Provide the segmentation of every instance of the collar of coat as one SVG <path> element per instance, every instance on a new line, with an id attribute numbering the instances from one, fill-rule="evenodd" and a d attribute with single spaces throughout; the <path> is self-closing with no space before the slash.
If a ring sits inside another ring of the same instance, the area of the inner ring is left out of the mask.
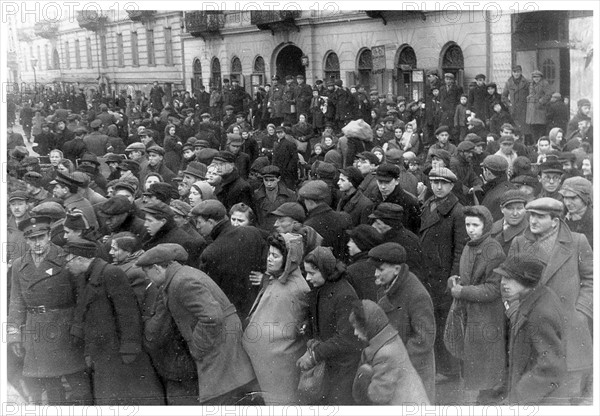
<path id="1" fill-rule="evenodd" d="M 535 306 L 542 296 L 556 295 L 552 290 L 546 286 L 542 285 L 539 285 L 535 287 L 520 300 L 519 308 L 517 312 L 517 318 L 512 326 L 511 331 L 515 335 L 527 320 L 528 317 L 533 310 Z"/>
<path id="2" fill-rule="evenodd" d="M 320 204 L 311 211 L 309 213 L 309 217 L 313 217 L 318 215 L 332 211 L 333 211 L 331 207 L 322 201 Z"/>
<path id="3" fill-rule="evenodd" d="M 397 277 L 392 281 L 391 285 L 383 290 L 384 295 L 381 299 L 379 303 L 383 310 L 387 313 L 391 312 L 398 308 L 404 306 L 397 304 L 399 294 L 403 288 L 408 277 L 410 272 L 407 264 L 403 264 L 399 273 Z"/>
<path id="4" fill-rule="evenodd" d="M 442 216 L 446 216 L 447 214 L 451 212 L 455 205 L 459 202 L 457 196 L 453 193 L 449 193 L 447 197 L 443 198 L 442 200 L 437 203 L 436 211 L 440 213 Z M 425 209 L 428 210 L 430 205 L 437 198 L 434 196 L 427 201 L 425 205 Z"/>
<path id="5" fill-rule="evenodd" d="M 394 329 L 392 325 L 388 323 L 382 330 L 369 341 L 369 345 L 364 349 L 363 353 L 365 358 L 367 362 L 372 362 L 375 355 L 383 346 L 392 341 L 397 337 L 399 337 L 398 331 Z"/>
<path id="6" fill-rule="evenodd" d="M 501 241 L 506 242 L 510 241 L 515 237 L 522 234 L 526 229 L 529 229 L 529 221 L 525 217 L 520 224 L 515 227 L 510 225 L 504 231 L 504 220 L 503 218 L 493 223 L 490 233 L 494 237 L 502 235 Z"/>
<path id="7" fill-rule="evenodd" d="M 63 250 L 58 246 L 50 242 L 50 247 L 48 252 L 42 262 L 48 263 L 55 266 L 60 269 L 64 268 L 65 262 L 65 254 Z M 23 257 L 23 261 L 20 263 L 19 272 L 26 268 L 28 266 L 33 264 L 33 259 L 31 254 L 31 250 L 27 250 L 27 254 Z"/>
<path id="8" fill-rule="evenodd" d="M 220 222 L 216 224 L 210 234 L 210 236 L 214 243 L 215 240 L 216 241 L 219 236 L 233 228 L 233 226 L 229 220 L 228 218 L 223 218 Z"/>
<path id="9" fill-rule="evenodd" d="M 232 183 L 238 179 L 239 177 L 239 173 L 237 169 L 237 167 L 234 167 L 232 171 L 228 174 L 222 176 L 221 187 L 222 188 Z"/>
<path id="10" fill-rule="evenodd" d="M 284 196 L 291 198 L 295 196 L 295 193 L 290 190 L 281 182 L 278 183 L 277 192 L 277 196 L 283 195 Z M 267 194 L 266 189 L 264 183 L 255 191 L 255 196 L 258 200 L 259 199 L 265 198 Z"/>

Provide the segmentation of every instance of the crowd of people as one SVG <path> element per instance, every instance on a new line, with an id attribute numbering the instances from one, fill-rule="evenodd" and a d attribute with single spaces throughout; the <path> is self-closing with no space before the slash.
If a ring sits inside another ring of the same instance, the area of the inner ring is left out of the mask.
<path id="1" fill-rule="evenodd" d="M 307 85 L 303 76 L 274 77 L 251 98 L 235 79 L 207 91 L 165 93 L 157 81 L 148 95 L 95 96 L 90 102 L 82 90 L 43 95 L 39 102 L 26 101 L 9 106 L 8 145 L 9 381 L 30 403 L 121 405 L 299 405 L 436 405 L 436 385 L 461 380 L 476 400 L 468 404 L 590 404 L 592 384 L 593 226 L 591 101 L 581 98 L 575 116 L 538 70 L 526 81 L 517 65 L 502 92 L 481 73 L 466 94 L 449 73 L 441 84 L 437 71 L 429 71 L 425 97 L 413 101 L 333 80 Z M 14 130 L 17 120 L 25 136 Z"/>

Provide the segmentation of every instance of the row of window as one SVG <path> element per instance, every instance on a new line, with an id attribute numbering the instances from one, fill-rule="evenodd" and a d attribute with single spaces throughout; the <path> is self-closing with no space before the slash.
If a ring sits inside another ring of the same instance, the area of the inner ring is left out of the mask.
<path id="1" fill-rule="evenodd" d="M 107 44 L 107 35 L 102 34 L 96 37 L 98 55 L 94 57 L 92 54 L 92 38 L 86 38 L 85 51 L 87 68 L 93 68 L 96 66 L 104 68 L 108 67 Z M 146 50 L 147 66 L 153 66 L 157 64 L 153 29 L 146 29 Z M 60 55 L 58 50 L 55 47 L 50 60 L 49 49 L 49 45 L 44 45 L 45 69 L 49 70 L 53 70 L 61 69 Z M 164 65 L 174 65 L 171 28 L 164 28 L 164 41 L 165 47 L 164 54 L 165 60 Z M 131 34 L 130 46 L 131 50 L 131 66 L 140 66 L 140 54 L 138 40 L 138 33 L 134 31 Z M 123 67 L 126 65 L 125 58 L 125 48 L 122 33 L 116 33 L 115 35 L 117 58 L 117 67 Z M 72 68 L 71 63 L 71 45 L 69 41 L 65 41 L 63 45 L 64 47 L 64 68 L 68 69 Z M 75 68 L 80 69 L 82 65 L 80 39 L 74 40 L 75 60 Z M 29 56 L 33 57 L 37 56 L 37 69 L 42 69 L 41 50 L 39 44 L 37 47 L 37 55 L 33 55 L 33 47 L 30 45 Z M 24 67 L 28 66 L 27 61 Z"/>

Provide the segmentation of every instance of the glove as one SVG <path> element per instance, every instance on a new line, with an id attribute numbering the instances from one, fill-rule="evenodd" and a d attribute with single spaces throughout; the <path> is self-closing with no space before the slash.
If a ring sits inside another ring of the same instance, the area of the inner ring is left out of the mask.
<path id="1" fill-rule="evenodd" d="M 15 342 L 10 344 L 11 351 L 12 351 L 15 356 L 19 358 L 23 358 L 25 354 L 25 350 L 23 344 L 20 342 Z"/>
<path id="2" fill-rule="evenodd" d="M 310 369 L 314 367 L 316 363 L 313 359 L 310 353 L 310 350 L 307 350 L 303 356 L 297 360 L 296 364 L 300 369 L 305 371 Z"/>
<path id="3" fill-rule="evenodd" d="M 133 363 L 136 359 L 137 358 L 137 354 L 121 354 L 121 357 L 124 364 L 129 364 Z"/>

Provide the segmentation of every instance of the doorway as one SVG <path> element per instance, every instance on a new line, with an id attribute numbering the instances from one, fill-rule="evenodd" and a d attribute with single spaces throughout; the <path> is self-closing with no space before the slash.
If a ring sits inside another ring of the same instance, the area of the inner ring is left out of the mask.
<path id="1" fill-rule="evenodd" d="M 306 76 L 305 72 L 306 70 L 301 61 L 303 54 L 302 50 L 296 46 L 292 45 L 287 45 L 277 54 L 276 63 L 276 74 L 273 74 L 279 76 L 281 80 L 284 80 L 287 75 L 291 75 L 295 77 L 300 74 L 301 75 Z"/>

